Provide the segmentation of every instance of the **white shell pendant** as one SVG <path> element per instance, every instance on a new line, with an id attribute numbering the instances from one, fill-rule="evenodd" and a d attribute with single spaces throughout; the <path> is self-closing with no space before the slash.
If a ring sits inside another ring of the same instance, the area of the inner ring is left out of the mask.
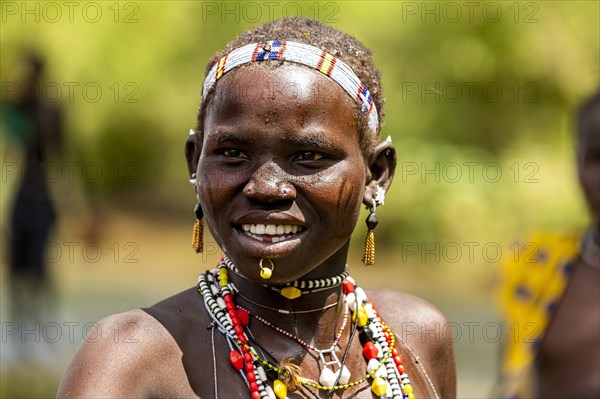
<path id="1" fill-rule="evenodd" d="M 341 370 L 341 371 L 338 371 L 339 374 L 341 372 L 341 376 L 338 383 L 343 385 L 348 383 L 350 379 L 351 375 L 351 374 L 348 368 L 344 365 Z"/>
<path id="2" fill-rule="evenodd" d="M 324 367 L 320 375 L 319 381 L 321 385 L 325 386 L 326 387 L 333 387 L 337 376 L 336 375 L 333 371 L 326 367 Z"/>
<path id="3" fill-rule="evenodd" d="M 367 372 L 369 373 L 373 371 L 379 364 L 379 361 L 376 359 L 370 359 L 367 365 Z M 384 367 L 384 365 L 381 366 Z"/>

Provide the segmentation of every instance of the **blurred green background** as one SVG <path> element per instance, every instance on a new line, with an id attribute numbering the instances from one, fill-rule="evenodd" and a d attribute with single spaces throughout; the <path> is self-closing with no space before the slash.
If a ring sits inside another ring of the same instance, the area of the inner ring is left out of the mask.
<path id="1" fill-rule="evenodd" d="M 282 16 L 297 15 L 319 19 L 358 38 L 373 51 L 375 63 L 383 73 L 386 119 L 382 137 L 391 136 L 398 150 L 399 166 L 376 230 L 378 265 L 365 271 L 360 264 L 361 243 L 365 230 L 362 220 L 356 230 L 350 263 L 354 277 L 368 287 L 388 287 L 422 296 L 443 310 L 461 334 L 455 336 L 460 398 L 488 398 L 495 379 L 498 343 L 492 328 L 499 321 L 493 298 L 494 278 L 503 257 L 511 256 L 510 244 L 514 238 L 535 230 L 567 230 L 584 226 L 588 216 L 578 188 L 573 151 L 573 113 L 578 103 L 599 88 L 600 10 L 598 1 L 420 2 L 381 1 L 315 2 L 207 2 L 193 1 L 1 2 L 0 71 L 3 103 L 14 94 L 13 73 L 23 55 L 34 50 L 46 59 L 46 75 L 39 89 L 43 98 L 61 107 L 65 116 L 65 151 L 56 160 L 51 187 L 60 218 L 47 257 L 58 294 L 56 305 L 39 324 L 33 359 L 23 362 L 9 338 L 25 333 L 7 316 L 6 273 L 9 207 L 19 180 L 21 156 L 16 146 L 2 133 L 2 333 L 1 396 L 6 397 L 53 397 L 64 369 L 87 325 L 109 314 L 148 305 L 195 284 L 196 273 L 214 265 L 219 255 L 214 244 L 206 256 L 194 256 L 189 246 L 195 199 L 188 180 L 182 149 L 189 127 L 193 129 L 207 60 L 235 35 L 259 23 Z M 57 324 L 62 337 L 49 339 L 52 323 Z"/>

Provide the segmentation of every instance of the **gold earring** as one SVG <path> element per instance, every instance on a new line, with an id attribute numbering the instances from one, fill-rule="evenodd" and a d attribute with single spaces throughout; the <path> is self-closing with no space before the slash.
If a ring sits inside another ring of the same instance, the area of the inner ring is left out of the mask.
<path id="1" fill-rule="evenodd" d="M 363 252 L 362 261 L 365 266 L 369 266 L 374 265 L 375 261 L 375 239 L 373 230 L 374 230 L 378 223 L 378 220 L 375 212 L 376 208 L 376 204 L 374 203 L 366 220 L 368 231 L 365 239 Z"/>
<path id="2" fill-rule="evenodd" d="M 275 266 L 274 265 L 273 261 L 267 258 L 266 259 L 271 265 L 271 268 L 265 267 L 263 266 L 263 262 L 265 258 L 261 258 L 259 262 L 260 271 L 260 275 L 263 279 L 267 280 L 271 277 Z"/>
<path id="3" fill-rule="evenodd" d="M 194 211 L 196 215 L 196 221 L 193 230 L 192 247 L 196 253 L 203 253 L 203 222 L 202 224 L 203 212 L 200 203 L 197 203 L 195 207 Z"/>

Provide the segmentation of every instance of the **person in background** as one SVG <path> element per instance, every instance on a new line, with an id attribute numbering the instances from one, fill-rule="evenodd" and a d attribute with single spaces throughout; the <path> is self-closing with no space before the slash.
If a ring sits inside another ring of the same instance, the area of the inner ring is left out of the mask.
<path id="1" fill-rule="evenodd" d="M 564 234 L 537 234 L 519 243 L 518 255 L 506 261 L 501 278 L 501 307 L 505 325 L 500 380 L 494 397 L 519 398 L 600 398 L 600 91 L 582 104 L 577 115 L 577 162 L 579 181 L 590 212 L 590 222 L 587 228 Z"/>
<path id="2" fill-rule="evenodd" d="M 24 59 L 10 84 L 16 89 L 4 94 L 5 100 L 2 104 L 3 127 L 8 139 L 9 149 L 20 152 L 21 160 L 18 166 L 19 173 L 17 187 L 10 214 L 10 241 L 7 246 L 9 254 L 9 273 L 8 286 L 10 291 L 11 315 L 12 320 L 40 321 L 47 313 L 54 300 L 55 295 L 46 260 L 45 251 L 49 236 L 56 221 L 56 213 L 49 187 L 47 167 L 49 158 L 60 155 L 62 142 L 62 114 L 57 106 L 46 101 L 41 94 L 40 86 L 44 68 L 44 61 L 36 55 L 30 55 Z"/>

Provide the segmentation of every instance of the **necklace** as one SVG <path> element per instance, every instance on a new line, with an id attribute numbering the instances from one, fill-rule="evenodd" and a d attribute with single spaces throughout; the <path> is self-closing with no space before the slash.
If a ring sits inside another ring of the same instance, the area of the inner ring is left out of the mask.
<path id="1" fill-rule="evenodd" d="M 254 318 L 277 332 L 294 340 L 304 347 L 317 353 L 321 366 L 322 370 L 319 380 L 321 384 L 333 386 L 337 380 L 342 384 L 346 384 L 351 376 L 350 372 L 346 366 L 343 366 L 336 354 L 336 348 L 347 323 L 348 315 L 348 305 L 344 300 L 344 315 L 341 326 L 331 346 L 325 349 L 319 349 L 289 332 L 282 329 L 274 324 L 238 305 L 236 305 L 239 315 L 239 311 L 245 312 Z M 338 369 L 335 373 L 329 367 L 334 365 Z M 330 358 L 329 362 L 325 358 L 326 356 Z M 336 375 L 339 371 L 339 377 Z"/>
<path id="2" fill-rule="evenodd" d="M 246 296 L 240 293 L 233 283 L 230 283 L 234 291 L 241 297 L 245 300 L 254 305 L 262 308 L 278 312 L 284 314 L 301 314 L 310 313 L 314 312 L 328 309 L 338 305 L 339 302 L 335 302 L 320 308 L 311 309 L 307 310 L 302 310 L 292 311 L 284 309 L 275 308 L 260 304 L 252 300 Z"/>
<path id="3" fill-rule="evenodd" d="M 198 278 L 198 289 L 204 300 L 205 306 L 217 329 L 224 335 L 231 350 L 229 356 L 230 363 L 240 374 L 250 391 L 252 399 L 287 398 L 287 389 L 294 390 L 302 385 L 331 392 L 350 388 L 361 384 L 372 378 L 371 389 L 376 396 L 391 397 L 395 399 L 414 399 L 413 389 L 400 356 L 395 346 L 396 338 L 392 331 L 387 327 L 362 290 L 350 276 L 343 281 L 343 291 L 345 300 L 352 312 L 352 321 L 359 333 L 363 347 L 363 355 L 367 360 L 367 374 L 359 380 L 338 385 L 341 378 L 341 370 L 334 374 L 333 381 L 327 380 L 320 384 L 300 376 L 301 368 L 282 359 L 278 367 L 262 358 L 249 342 L 246 330 L 249 334 L 249 314 L 237 308 L 233 298 L 235 291 L 228 280 L 228 270 L 223 260 L 217 268 L 202 274 Z M 271 388 L 264 367 L 268 368 L 276 372 L 279 378 L 274 380 Z M 340 362 L 343 369 L 344 364 Z"/>
<path id="4" fill-rule="evenodd" d="M 301 280 L 296 280 L 281 287 L 267 286 L 272 290 L 277 292 L 288 299 L 292 300 L 306 294 L 313 293 L 321 291 L 338 286 L 348 277 L 349 273 L 348 265 L 345 265 L 344 271 L 340 274 L 333 277 L 321 279 Z M 227 268 L 238 275 L 240 274 L 237 268 L 229 258 L 225 255 L 223 261 Z"/>

